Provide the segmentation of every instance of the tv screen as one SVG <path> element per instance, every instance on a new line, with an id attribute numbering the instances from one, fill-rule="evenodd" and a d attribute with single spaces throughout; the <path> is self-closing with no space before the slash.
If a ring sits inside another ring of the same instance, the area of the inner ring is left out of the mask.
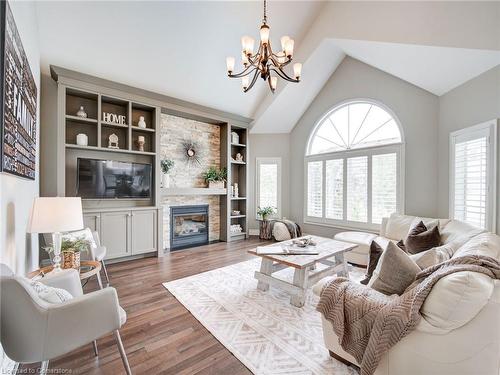
<path id="1" fill-rule="evenodd" d="M 152 172 L 151 164 L 146 164 L 105 160 L 77 158 L 77 196 L 88 199 L 138 198 L 151 198 Z"/>

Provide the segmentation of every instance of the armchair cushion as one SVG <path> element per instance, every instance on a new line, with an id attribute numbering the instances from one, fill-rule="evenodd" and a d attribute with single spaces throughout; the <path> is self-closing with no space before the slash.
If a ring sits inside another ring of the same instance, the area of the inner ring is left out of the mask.
<path id="1" fill-rule="evenodd" d="M 46 301 L 46 302 L 54 304 L 61 303 L 71 300 L 73 297 L 67 290 L 60 288 L 51 287 L 44 284 L 38 281 L 30 281 L 30 285 L 42 300 Z"/>

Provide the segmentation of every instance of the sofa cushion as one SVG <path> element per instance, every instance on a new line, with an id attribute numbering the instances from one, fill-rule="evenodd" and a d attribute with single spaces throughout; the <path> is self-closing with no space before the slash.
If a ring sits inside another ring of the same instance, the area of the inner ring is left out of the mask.
<path id="1" fill-rule="evenodd" d="M 393 213 L 389 218 L 385 230 L 385 235 L 387 238 L 395 240 L 406 239 L 407 236 L 412 224 L 415 220 L 415 216 L 401 215 L 402 214 Z"/>
<path id="2" fill-rule="evenodd" d="M 371 243 L 377 236 L 376 234 L 365 232 L 352 231 L 343 232 L 337 233 L 334 237 L 334 239 L 341 241 L 353 243 L 360 245 L 365 245 L 369 247 Z"/>
<path id="3" fill-rule="evenodd" d="M 407 238 L 404 242 L 405 251 L 410 254 L 416 254 L 420 252 L 428 250 L 432 248 L 440 245 L 440 240 L 439 226 L 434 226 L 434 228 L 417 233 L 417 229 L 421 230 L 421 229 L 425 227 L 421 221 L 422 226 L 418 226 L 413 229 L 410 233 Z"/>
<path id="4" fill-rule="evenodd" d="M 397 294 L 401 295 L 408 286 L 415 280 L 415 276 L 421 271 L 420 267 L 401 249 L 392 242 L 389 242 L 387 247 L 383 253 L 368 285 L 369 286 L 378 291 L 387 295 Z"/>
<path id="5" fill-rule="evenodd" d="M 478 228 L 464 222 L 457 220 L 450 220 L 447 224 L 442 227 L 441 232 L 441 242 L 444 244 L 454 241 L 460 238 L 465 243 L 469 239 L 482 233 L 485 233 L 486 231 L 480 228 Z"/>
<path id="6" fill-rule="evenodd" d="M 486 275 L 474 272 L 457 272 L 444 277 L 435 284 L 421 309 L 421 313 L 428 322 L 436 327 L 450 330 L 458 328 L 470 321 L 486 304 L 492 295 L 495 281 Z M 453 258 L 467 255 L 484 255 L 500 260 L 500 237 L 491 233 L 484 233 L 472 238 L 456 250 Z M 448 246 L 456 246 L 461 244 L 463 238 L 458 238 Z"/>

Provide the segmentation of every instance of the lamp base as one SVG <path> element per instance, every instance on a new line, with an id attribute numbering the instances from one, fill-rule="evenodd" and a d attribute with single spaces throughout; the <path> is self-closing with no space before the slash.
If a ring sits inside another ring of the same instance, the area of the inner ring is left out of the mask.
<path id="1" fill-rule="evenodd" d="M 61 258 L 60 253 L 61 255 L 62 234 L 59 232 L 56 232 L 52 233 L 53 246 L 53 250 L 54 256 L 52 260 L 54 267 L 52 271 L 49 273 L 57 273 L 62 271 L 60 264 L 61 262 Z"/>

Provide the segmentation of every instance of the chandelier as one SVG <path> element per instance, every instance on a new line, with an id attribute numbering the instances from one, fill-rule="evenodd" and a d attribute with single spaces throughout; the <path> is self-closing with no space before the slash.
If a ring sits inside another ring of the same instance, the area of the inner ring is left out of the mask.
<path id="1" fill-rule="evenodd" d="M 259 48 L 254 55 L 254 39 L 248 36 L 241 37 L 242 49 L 242 57 L 243 69 L 240 73 L 234 74 L 235 62 L 235 57 L 226 57 L 227 73 L 230 78 L 241 78 L 242 87 L 244 92 L 248 91 L 253 87 L 259 76 L 265 81 L 267 81 L 272 92 L 276 91 L 278 76 L 287 81 L 296 83 L 300 81 L 302 64 L 296 62 L 293 66 L 293 77 L 290 77 L 283 69 L 291 63 L 294 49 L 294 40 L 287 36 L 281 37 L 281 51 L 274 53 L 271 47 L 271 43 L 269 38 L 270 32 L 270 28 L 267 24 L 266 7 L 266 0 L 264 0 L 264 12 L 263 23 L 260 29 L 260 39 Z"/>

